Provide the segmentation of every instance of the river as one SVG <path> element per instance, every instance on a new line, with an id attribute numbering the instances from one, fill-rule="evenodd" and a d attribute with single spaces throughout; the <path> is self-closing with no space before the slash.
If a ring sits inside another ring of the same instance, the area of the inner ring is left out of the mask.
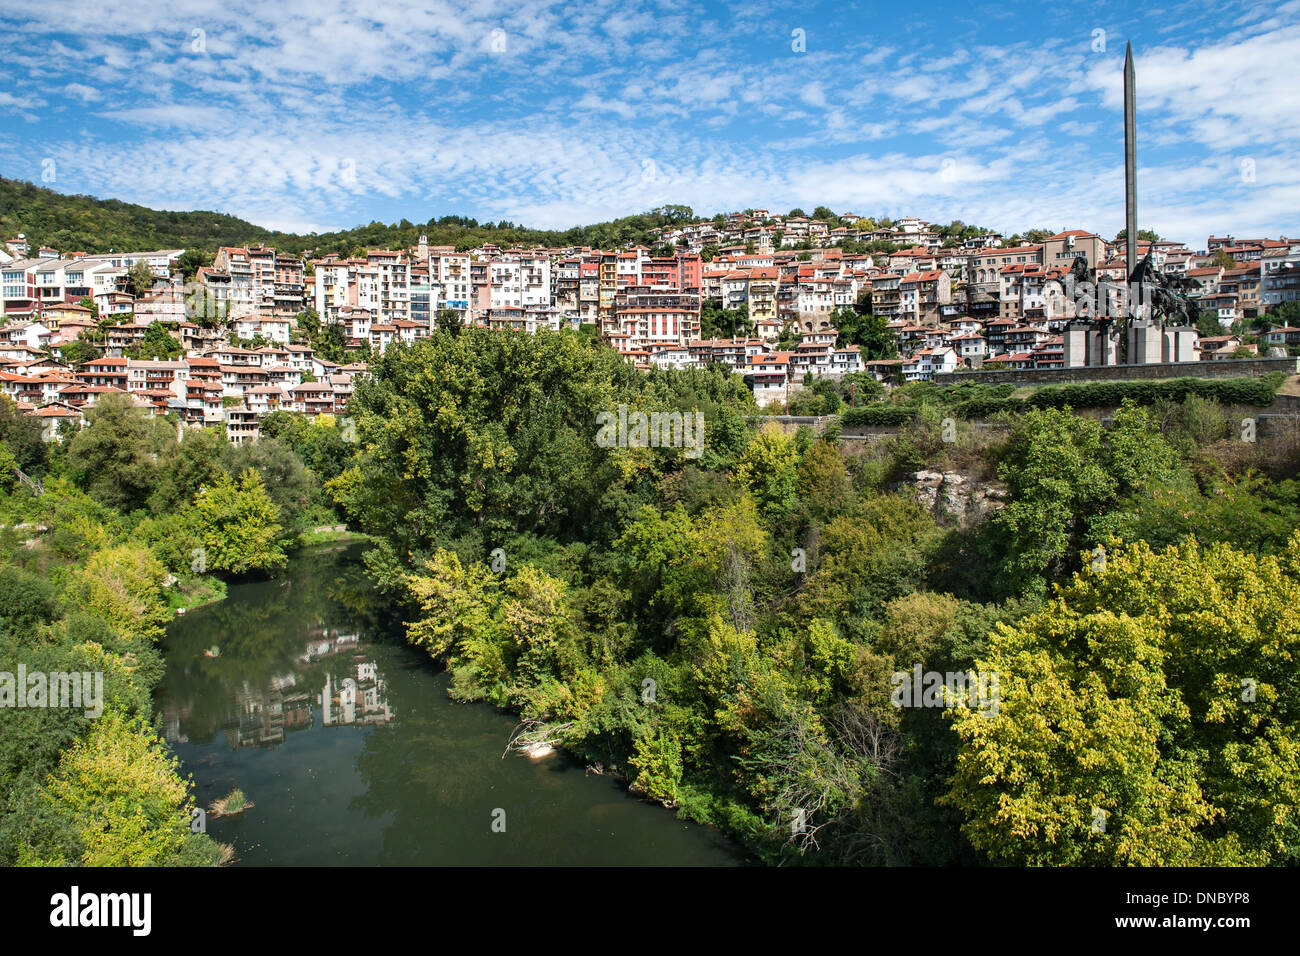
<path id="1" fill-rule="evenodd" d="M 237 865 L 735 865 L 746 859 L 739 849 L 714 830 L 679 820 L 669 810 L 630 797 L 614 778 L 587 773 L 582 764 L 560 753 L 538 761 L 501 755 L 516 721 L 488 705 L 453 703 L 446 694 L 448 680 L 422 652 L 406 644 L 398 626 L 382 624 L 375 595 L 360 564 L 361 545 L 315 548 L 295 555 L 283 576 L 272 581 L 231 585 L 225 601 L 194 610 L 170 623 L 163 645 L 168 668 L 156 695 L 166 737 L 194 782 L 196 799 L 203 808 L 238 787 L 253 806 L 235 816 L 207 816 L 208 833 L 235 848 Z"/>

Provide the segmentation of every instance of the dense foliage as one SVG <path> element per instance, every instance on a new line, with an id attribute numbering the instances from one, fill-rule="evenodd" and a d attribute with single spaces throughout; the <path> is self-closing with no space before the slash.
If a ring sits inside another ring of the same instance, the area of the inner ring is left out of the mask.
<path id="1" fill-rule="evenodd" d="M 0 670 L 97 670 L 105 673 L 105 712 L 96 719 L 69 708 L 0 709 L 0 861 L 14 863 L 195 864 L 220 860 L 221 850 L 188 829 L 189 790 L 155 732 L 149 692 L 162 670 L 155 643 L 171 608 L 220 594 L 218 580 L 277 573 L 295 544 L 342 517 L 375 537 L 365 565 L 413 641 L 450 670 L 452 695 L 517 711 L 524 743 L 554 743 L 626 779 L 637 792 L 730 832 L 769 862 L 901 864 L 1296 864 L 1300 745 L 1295 657 L 1300 647 L 1300 428 L 1276 418 L 1244 433 L 1240 409 L 1269 404 L 1276 378 L 1042 388 L 1022 397 L 1010 386 L 917 384 L 887 391 L 865 376 L 817 382 L 796 397 L 801 412 L 896 426 L 882 441 L 837 441 L 837 430 L 787 429 L 759 414 L 741 377 L 725 369 L 636 371 L 596 338 L 581 332 L 524 334 L 464 328 L 388 349 L 358 386 L 347 419 L 270 414 L 259 442 L 231 447 L 220 431 L 186 430 L 109 395 L 90 413 L 88 427 L 53 444 L 0 400 Z M 922 492 L 919 471 L 957 473 L 965 496 Z M 979 408 L 1000 427 L 976 427 L 961 413 Z"/>
<path id="2" fill-rule="evenodd" d="M 1269 407 L 1285 377 L 1277 372 L 1253 378 L 1202 379 L 1194 378 L 1079 383 L 1036 387 L 1026 396 L 1015 395 L 1016 386 L 963 382 L 945 388 L 923 383 L 896 390 L 888 403 L 867 404 L 845 412 L 842 421 L 845 426 L 881 426 L 900 425 L 912 418 L 920 406 L 927 403 L 940 407 L 962 418 L 986 418 L 1005 413 L 1023 413 L 1032 409 L 1053 408 L 1093 409 L 1115 407 L 1127 399 L 1146 405 L 1162 402 L 1180 402 L 1190 395 L 1227 406 Z"/>
<path id="3" fill-rule="evenodd" d="M 453 695 L 518 711 L 527 743 L 553 742 L 625 776 L 640 793 L 736 834 L 765 859 L 900 864 L 969 862 L 1294 863 L 1297 766 L 1293 662 L 1300 638 L 1295 615 L 1298 439 L 1286 432 L 1245 444 L 1218 403 L 1271 396 L 1277 383 L 1138 390 L 1146 405 L 1106 392 L 1119 405 L 1109 425 L 1047 402 L 1006 416 L 1004 430 L 945 429 L 933 387 L 867 406 L 899 410 L 899 435 L 881 442 L 835 443 L 761 422 L 726 372 L 629 374 L 610 351 L 581 335 L 478 334 L 469 330 L 389 352 L 354 399 L 360 451 L 330 486 L 355 520 L 381 538 L 367 565 L 404 614 L 409 638 L 451 669 Z M 611 446 L 598 440 L 598 413 L 617 408 L 705 413 L 705 442 L 698 458 L 673 448 Z M 924 506 L 906 475 L 922 467 L 956 468 L 999 494 L 999 507 L 959 519 Z M 924 706 L 897 706 L 899 674 L 1000 675 L 1000 695 L 972 706 L 942 693 Z M 825 405 L 845 401 L 840 388 L 812 392 Z M 1098 838 L 1095 807 L 1108 823 Z"/>
<path id="4" fill-rule="evenodd" d="M 331 418 L 275 420 L 276 434 L 252 445 L 230 446 L 220 430 L 178 431 L 176 423 L 150 417 L 124 396 L 105 396 L 88 415 L 89 426 L 57 443 L 42 442 L 37 420 L 18 415 L 7 398 L 0 403 L 0 636 L 0 865 L 199 865 L 223 862 L 230 853 L 193 828 L 191 788 L 156 732 L 151 693 L 163 670 L 157 642 L 174 609 L 222 597 L 226 578 L 274 573 L 285 564 L 286 551 L 321 522 L 338 520 L 314 467 L 327 479 L 339 474 L 349 446 L 339 422 Z M 19 667 L 27 674 L 101 673 L 103 707 L 15 706 Z M 16 466 L 43 480 L 39 496 L 32 485 L 13 480 Z"/>
<path id="5" fill-rule="evenodd" d="M 208 265 L 219 247 L 262 244 L 293 255 L 357 255 L 376 248 L 392 249 L 413 247 L 423 231 L 432 245 L 451 245 L 462 251 L 491 242 L 500 246 L 588 246 L 608 249 L 630 243 L 652 246 L 655 242 L 653 228 L 694 219 L 689 207 L 669 205 L 615 220 L 561 231 L 533 229 L 507 222 L 484 222 L 458 215 L 443 215 L 418 224 L 406 220 L 391 224 L 375 222 L 336 232 L 304 235 L 268 230 L 230 215 L 204 211 L 160 211 L 129 203 L 61 193 L 25 182 L 0 177 L 0 229 L 8 238 L 24 232 L 32 250 L 45 244 L 65 252 L 101 253 L 111 251 L 185 248 L 184 269 L 190 275 L 198 265 Z"/>

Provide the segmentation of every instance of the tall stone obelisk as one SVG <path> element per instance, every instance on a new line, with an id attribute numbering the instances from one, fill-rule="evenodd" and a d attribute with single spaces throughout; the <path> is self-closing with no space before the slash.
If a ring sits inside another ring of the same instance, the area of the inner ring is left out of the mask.
<path id="1" fill-rule="evenodd" d="M 1126 262 L 1128 274 L 1131 275 L 1137 264 L 1136 162 L 1135 76 L 1131 44 L 1126 44 L 1126 52 L 1124 72 L 1124 125 L 1126 204 Z"/>

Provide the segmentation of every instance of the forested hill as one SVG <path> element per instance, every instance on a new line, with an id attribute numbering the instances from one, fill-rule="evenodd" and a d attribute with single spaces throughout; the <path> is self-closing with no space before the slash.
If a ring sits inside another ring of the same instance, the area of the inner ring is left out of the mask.
<path id="1" fill-rule="evenodd" d="M 630 242 L 652 245 L 651 228 L 667 223 L 692 220 L 690 207 L 667 206 L 642 214 L 562 231 L 532 229 L 508 222 L 486 223 L 458 215 L 447 215 L 422 224 L 405 220 L 392 224 L 376 222 L 337 232 L 303 235 L 268 230 L 233 216 L 209 211 L 161 211 L 129 203 L 61 193 L 26 182 L 0 177 L 0 231 L 4 240 L 24 232 L 33 250 L 45 244 L 64 252 L 185 248 L 210 259 L 219 246 L 261 243 L 292 253 L 353 255 L 375 248 L 400 248 L 414 245 L 423 229 L 431 244 L 469 249 L 490 241 L 499 245 L 585 245 L 608 248 Z"/>
<path id="2" fill-rule="evenodd" d="M 218 246 L 262 242 L 270 244 L 280 235 L 230 215 L 206 211 L 160 211 L 116 200 L 102 200 L 82 195 L 68 195 L 17 180 L 0 178 L 0 230 L 6 240 L 24 232 L 32 250 L 47 244 L 63 252 L 82 251 L 89 253 L 166 248 L 211 248 L 214 252 Z"/>

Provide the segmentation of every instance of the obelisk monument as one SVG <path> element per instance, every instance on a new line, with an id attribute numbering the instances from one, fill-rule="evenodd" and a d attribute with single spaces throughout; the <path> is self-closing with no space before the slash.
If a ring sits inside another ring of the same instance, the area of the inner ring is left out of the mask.
<path id="1" fill-rule="evenodd" d="M 1126 204 L 1126 260 L 1127 272 L 1131 276 L 1137 264 L 1136 162 L 1135 76 L 1131 44 L 1126 44 L 1126 52 L 1124 72 L 1124 125 Z"/>

